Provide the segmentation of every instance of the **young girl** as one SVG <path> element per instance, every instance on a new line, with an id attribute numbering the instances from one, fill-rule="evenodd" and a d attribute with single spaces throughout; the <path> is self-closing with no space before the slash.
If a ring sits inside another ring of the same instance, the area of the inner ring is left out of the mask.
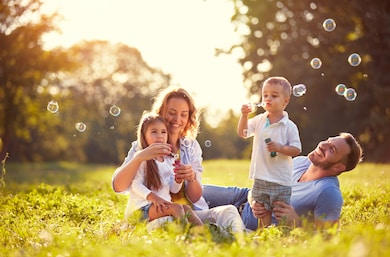
<path id="1" fill-rule="evenodd" d="M 177 193 L 182 186 L 183 181 L 174 177 L 174 158 L 168 154 L 159 156 L 153 159 L 142 162 L 131 185 L 130 191 L 131 195 L 128 203 L 133 211 L 140 209 L 145 219 L 151 221 L 161 217 L 172 216 L 178 219 L 182 219 L 195 225 L 203 225 L 203 223 L 188 205 L 184 205 L 172 203 L 170 193 Z M 140 121 L 137 133 L 139 150 L 143 149 L 155 143 L 168 143 L 168 130 L 166 122 L 160 115 L 144 114 Z"/>

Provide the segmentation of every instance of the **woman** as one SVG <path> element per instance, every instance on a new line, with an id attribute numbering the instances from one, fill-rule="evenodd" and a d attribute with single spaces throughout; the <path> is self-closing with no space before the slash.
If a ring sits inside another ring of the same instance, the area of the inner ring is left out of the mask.
<path id="1" fill-rule="evenodd" d="M 168 122 L 169 144 L 159 143 L 152 144 L 144 149 L 137 151 L 137 142 L 133 142 L 130 150 L 122 165 L 116 169 L 113 175 L 112 184 L 114 191 L 120 193 L 128 192 L 130 186 L 141 163 L 148 160 L 161 156 L 173 154 L 179 156 L 180 160 L 180 164 L 175 169 L 176 179 L 184 181 L 185 200 L 189 200 L 199 218 L 204 222 L 210 222 L 226 228 L 230 226 L 233 232 L 241 232 L 246 229 L 235 206 L 231 205 L 220 206 L 210 209 L 202 195 L 202 186 L 201 182 L 203 169 L 202 164 L 202 151 L 200 146 L 196 139 L 199 127 L 198 113 L 193 100 L 186 90 L 179 88 L 168 88 L 159 94 L 152 107 L 152 112 L 160 115 Z M 127 206 L 125 214 L 126 217 L 130 214 Z"/>

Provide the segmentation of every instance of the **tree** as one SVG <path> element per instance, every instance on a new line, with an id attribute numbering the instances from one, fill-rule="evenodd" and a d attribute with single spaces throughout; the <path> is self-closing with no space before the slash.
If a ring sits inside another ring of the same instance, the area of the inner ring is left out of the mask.
<path id="1" fill-rule="evenodd" d="M 247 85 L 249 94 L 257 93 L 263 80 L 269 76 L 280 75 L 287 77 L 293 85 L 303 83 L 307 88 L 307 93 L 300 97 L 292 97 L 288 110 L 291 118 L 296 122 L 300 130 L 304 153 L 313 148 L 318 141 L 343 131 L 352 132 L 362 144 L 365 151 L 365 160 L 383 162 L 389 161 L 390 144 L 390 108 L 386 100 L 390 97 L 390 75 L 387 71 L 390 66 L 390 3 L 386 1 L 351 1 L 345 0 L 315 1 L 269 0 L 265 1 L 243 0 L 235 1 L 236 11 L 232 19 L 242 36 L 242 44 L 231 49 L 240 48 L 244 54 L 240 61 L 244 68 L 245 84 Z M 341 82 L 358 93 L 356 100 L 347 101 L 335 92 L 335 87 Z M 353 53 L 358 53 L 363 61 L 359 66 L 351 66 L 348 62 L 348 56 Z M 328 32 L 323 27 L 323 22 L 330 17 L 336 22 L 336 29 Z M 310 62 L 314 56 L 320 58 L 323 65 L 318 69 L 311 68 Z"/>
<path id="2" fill-rule="evenodd" d="M 167 87 L 170 82 L 170 76 L 165 74 L 160 70 L 150 67 L 143 59 L 139 51 L 124 44 L 113 44 L 106 41 L 86 41 L 78 44 L 67 50 L 70 57 L 80 65 L 79 69 L 71 72 L 60 73 L 57 85 L 63 92 L 67 92 L 67 96 L 64 100 L 70 104 L 63 109 L 63 113 L 66 117 L 63 122 L 72 131 L 73 139 L 69 138 L 73 148 L 82 149 L 73 159 L 91 162 L 107 162 L 116 163 L 122 160 L 132 141 L 136 139 L 135 127 L 138 123 L 143 111 L 151 109 L 152 99 L 160 89 Z M 84 122 L 87 126 L 86 131 L 81 133 L 75 130 L 74 125 L 78 122 Z M 118 112 L 112 112 L 114 107 Z"/>
<path id="3" fill-rule="evenodd" d="M 12 1 L 1 1 L 0 6 L 0 40 L 1 44 L 0 49 L 0 136 L 3 146 L 0 152 L 0 158 L 3 158 L 6 152 L 15 152 L 15 147 L 22 142 L 26 142 L 32 144 L 32 138 L 31 129 L 38 129 L 39 125 L 43 125 L 39 123 L 39 106 L 36 101 L 38 96 L 37 88 L 40 82 L 51 72 L 55 72 L 61 68 L 65 69 L 67 64 L 62 61 L 66 60 L 64 53 L 53 51 L 43 51 L 41 37 L 46 33 L 56 29 L 53 21 L 58 17 L 56 13 L 48 16 L 39 12 L 42 4 L 39 0 L 14 0 Z M 11 154 L 10 158 L 15 157 Z"/>
<path id="4" fill-rule="evenodd" d="M 12 1 L 1 1 L 0 10 L 0 140 L 1 153 L 0 158 L 4 158 L 6 152 L 10 152 L 10 161 L 54 161 L 61 160 L 115 163 L 122 160 L 131 141 L 135 139 L 135 126 L 144 110 L 150 109 L 152 96 L 161 88 L 166 87 L 170 81 L 170 77 L 162 72 L 147 65 L 138 50 L 122 44 L 112 44 L 103 41 L 81 42 L 68 49 L 59 48 L 48 50 L 43 49 L 42 36 L 46 33 L 57 29 L 55 22 L 59 17 L 57 13 L 46 15 L 41 12 L 42 3 L 38 0 L 14 0 Z M 51 113 L 46 108 L 51 101 L 56 101 L 58 108 Z M 75 127 L 78 122 L 86 124 L 86 131 L 79 132 Z M 109 114 L 110 107 L 117 107 L 117 113 Z"/>

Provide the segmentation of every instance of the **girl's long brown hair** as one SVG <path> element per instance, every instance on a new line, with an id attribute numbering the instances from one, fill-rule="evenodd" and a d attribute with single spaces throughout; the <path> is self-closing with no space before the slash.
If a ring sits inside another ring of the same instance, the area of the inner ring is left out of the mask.
<path id="1" fill-rule="evenodd" d="M 139 148 L 142 149 L 146 148 L 148 145 L 145 138 L 145 133 L 148 127 L 152 124 L 158 122 L 162 123 L 168 128 L 165 120 L 160 116 L 158 114 L 144 113 L 140 121 L 137 132 L 138 144 Z M 162 184 L 160 175 L 158 171 L 157 165 L 155 160 L 151 159 L 146 161 L 145 174 L 145 178 L 146 186 L 150 189 L 159 190 Z"/>

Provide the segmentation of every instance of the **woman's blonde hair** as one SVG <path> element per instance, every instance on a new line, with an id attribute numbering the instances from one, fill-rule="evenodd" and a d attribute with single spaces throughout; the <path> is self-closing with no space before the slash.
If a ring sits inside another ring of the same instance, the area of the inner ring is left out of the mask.
<path id="1" fill-rule="evenodd" d="M 155 99 L 152 106 L 152 112 L 158 114 L 164 118 L 166 118 L 167 106 L 169 99 L 176 98 L 183 99 L 187 102 L 189 109 L 189 119 L 180 136 L 181 137 L 189 137 L 195 139 L 198 133 L 200 124 L 198 111 L 195 105 L 195 101 L 191 96 L 185 89 L 178 87 L 169 87 L 164 90 L 160 92 L 160 93 Z"/>

